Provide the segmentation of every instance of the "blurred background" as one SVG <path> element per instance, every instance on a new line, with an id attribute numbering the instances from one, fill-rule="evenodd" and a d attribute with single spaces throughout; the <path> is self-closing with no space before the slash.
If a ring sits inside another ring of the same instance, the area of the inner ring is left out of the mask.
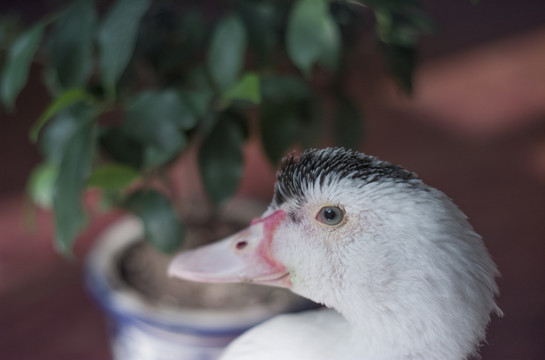
<path id="1" fill-rule="evenodd" d="M 436 34 L 423 37 L 419 47 L 419 59 L 415 74 L 413 96 L 407 97 L 393 84 L 380 61 L 371 59 L 348 80 L 347 86 L 365 113 L 361 150 L 414 171 L 426 182 L 448 194 L 468 216 L 475 229 L 481 234 L 501 272 L 499 305 L 504 313 L 503 318 L 494 317 L 489 327 L 487 341 L 481 349 L 482 360 L 545 360 L 545 199 L 545 3 L 541 0 L 484 0 L 473 6 L 470 1 L 425 0 L 424 7 L 437 26 Z M 15 113 L 0 112 L 0 358 L 8 360 L 31 359 L 109 359 L 108 341 L 101 313 L 85 291 L 82 280 L 82 259 L 97 234 L 120 215 L 116 213 L 96 217 L 91 227 L 85 231 L 75 249 L 76 257 L 70 261 L 56 253 L 53 247 L 54 228 L 52 215 L 39 209 L 33 226 L 28 225 L 29 202 L 24 197 L 26 183 L 30 170 L 41 160 L 37 150 L 28 140 L 28 131 L 49 100 L 47 93 L 39 81 L 39 72 L 32 68 L 30 84 L 21 92 Z M 267 201 L 271 198 L 275 168 L 268 163 L 258 139 L 251 139 L 245 147 L 246 166 L 238 194 L 258 197 Z M 0 12 L 21 11 L 29 21 L 40 18 L 52 4 L 46 1 L 28 1 L 3 0 L 0 4 Z"/>

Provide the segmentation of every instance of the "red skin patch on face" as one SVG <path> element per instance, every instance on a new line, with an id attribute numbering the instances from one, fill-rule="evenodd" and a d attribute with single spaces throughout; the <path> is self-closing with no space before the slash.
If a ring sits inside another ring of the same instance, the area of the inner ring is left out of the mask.
<path id="1" fill-rule="evenodd" d="M 260 242 L 257 251 L 257 255 L 265 261 L 271 268 L 278 269 L 278 272 L 285 272 L 286 270 L 285 266 L 273 258 L 272 253 L 272 242 L 274 233 L 277 227 L 282 221 L 286 217 L 286 213 L 282 210 L 278 210 L 273 213 L 267 217 L 263 219 L 255 219 L 252 222 L 252 226 L 262 222 L 263 230 L 263 238 Z"/>

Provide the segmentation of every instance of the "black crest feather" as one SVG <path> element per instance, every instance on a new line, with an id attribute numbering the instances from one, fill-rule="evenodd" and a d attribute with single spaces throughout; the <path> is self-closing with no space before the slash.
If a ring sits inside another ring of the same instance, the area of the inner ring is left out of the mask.
<path id="1" fill-rule="evenodd" d="M 345 178 L 361 180 L 362 186 L 376 181 L 386 180 L 399 181 L 406 181 L 418 178 L 415 174 L 404 169 L 400 166 L 381 161 L 372 156 L 342 148 L 327 148 L 323 149 L 312 149 L 304 151 L 298 158 L 292 154 L 283 158 L 280 169 L 277 174 L 277 179 L 275 187 L 274 202 L 278 207 L 289 198 L 295 198 L 300 199 L 304 197 L 304 193 L 309 184 L 330 185 L 333 180 Z"/>

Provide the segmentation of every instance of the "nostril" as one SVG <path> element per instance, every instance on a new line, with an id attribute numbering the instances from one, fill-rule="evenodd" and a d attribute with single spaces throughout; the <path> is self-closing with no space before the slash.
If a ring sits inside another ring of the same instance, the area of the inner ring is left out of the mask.
<path id="1" fill-rule="evenodd" d="M 241 250 L 245 248 L 246 246 L 247 248 L 248 242 L 246 241 L 241 241 L 236 244 L 236 249 Z"/>

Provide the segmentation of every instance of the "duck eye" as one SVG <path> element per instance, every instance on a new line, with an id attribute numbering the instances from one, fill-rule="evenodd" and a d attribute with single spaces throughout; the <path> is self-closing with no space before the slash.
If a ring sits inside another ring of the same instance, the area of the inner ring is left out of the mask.
<path id="1" fill-rule="evenodd" d="M 316 220 L 326 225 L 333 226 L 337 225 L 341 223 L 344 217 L 344 213 L 342 209 L 338 207 L 334 206 L 326 206 L 321 208 L 316 217 Z"/>

